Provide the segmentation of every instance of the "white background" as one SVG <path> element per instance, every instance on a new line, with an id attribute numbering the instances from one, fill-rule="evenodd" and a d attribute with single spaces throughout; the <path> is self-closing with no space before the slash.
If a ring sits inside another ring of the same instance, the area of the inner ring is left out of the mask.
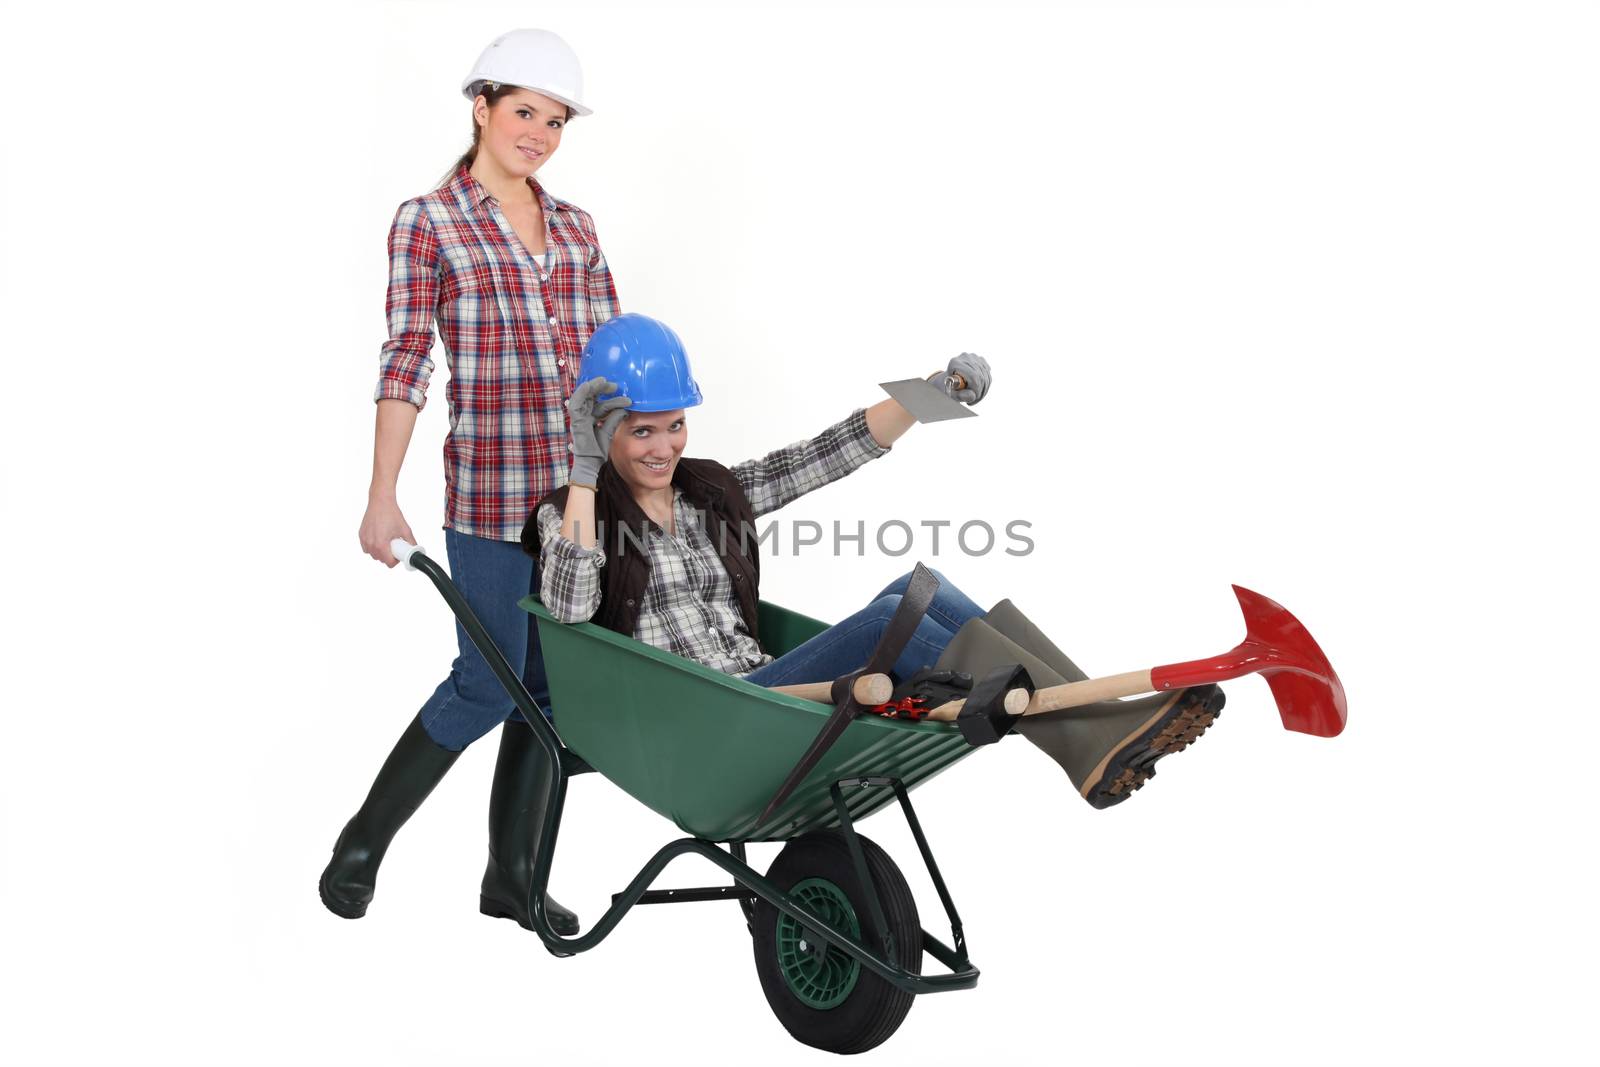
<path id="1" fill-rule="evenodd" d="M 389 4 L 7 9 L 3 37 L 5 709 L 0 780 L 0 1057 L 8 1063 L 824 1063 L 769 1014 L 732 904 L 638 909 L 593 953 L 556 960 L 528 933 L 475 912 L 494 739 L 471 749 L 394 844 L 368 918 L 335 920 L 312 890 L 337 831 L 453 653 L 449 612 L 420 575 L 389 571 L 359 554 L 390 216 L 444 174 L 471 129 L 457 85 L 488 38 L 520 24 L 556 28 L 581 53 L 595 116 L 574 122 L 543 178 L 595 216 L 626 307 L 669 320 L 688 342 L 709 402 L 694 414 L 692 452 L 733 461 L 804 436 L 963 348 L 986 354 L 997 378 L 978 420 L 916 429 L 889 457 L 791 509 L 796 519 L 1028 518 L 1038 549 L 1027 559 L 919 552 L 985 603 L 1010 594 L 1091 671 L 1106 673 L 1224 651 L 1243 633 L 1229 582 L 1265 591 L 1308 623 L 1348 685 L 1351 725 L 1332 742 L 1283 732 L 1264 683 L 1239 680 L 1216 728 L 1126 805 L 1093 812 L 1049 760 L 1019 740 L 977 754 L 915 794 L 984 975 L 976 990 L 922 998 L 876 1063 L 1593 1063 L 1595 982 L 1593 509 L 1600 13 L 1593 4 L 1348 2 L 852 5 Z M 552 886 L 590 921 L 674 828 L 595 775 L 573 784 Z M 812 553 L 766 565 L 768 597 L 818 616 L 840 617 L 910 562 L 869 551 L 861 559 Z M 401 482 L 401 503 L 424 544 L 442 554 L 442 365 Z M 904 827 L 887 813 L 864 827 L 915 870 Z M 683 860 L 667 884 L 705 884 L 714 872 Z M 928 926 L 940 930 L 936 897 L 913 873 Z"/>

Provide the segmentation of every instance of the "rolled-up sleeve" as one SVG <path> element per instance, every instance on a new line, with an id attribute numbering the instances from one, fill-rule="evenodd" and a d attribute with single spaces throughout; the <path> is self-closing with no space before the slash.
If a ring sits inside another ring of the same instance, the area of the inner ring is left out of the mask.
<path id="1" fill-rule="evenodd" d="M 435 340 L 433 322 L 439 294 L 439 246 L 427 214 L 414 200 L 400 206 L 389 234 L 389 276 L 386 305 L 389 338 L 381 348 L 379 377 L 374 399 L 402 399 L 421 409 L 425 403 L 427 386 L 434 365 L 430 355 Z"/>
<path id="2" fill-rule="evenodd" d="M 858 410 L 809 441 L 802 441 L 775 451 L 759 459 L 744 461 L 732 469 L 758 517 L 851 473 L 870 460 L 886 454 L 890 449 L 877 443 L 867 426 L 864 408 Z"/>
<path id="3" fill-rule="evenodd" d="M 588 550 L 561 535 L 563 517 L 553 504 L 546 503 L 537 508 L 536 519 L 540 546 L 540 600 L 548 612 L 561 623 L 587 622 L 597 612 L 601 599 L 600 569 L 605 563 L 604 552 L 598 546 Z"/>

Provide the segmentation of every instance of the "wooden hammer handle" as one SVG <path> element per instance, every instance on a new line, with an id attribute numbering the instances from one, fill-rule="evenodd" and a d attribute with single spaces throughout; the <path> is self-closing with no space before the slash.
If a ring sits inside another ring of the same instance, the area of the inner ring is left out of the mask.
<path id="1" fill-rule="evenodd" d="M 889 676 L 884 674 L 865 674 L 857 678 L 853 686 L 853 694 L 858 703 L 869 706 L 887 703 L 892 697 L 893 683 Z M 827 704 L 833 704 L 832 682 L 813 682 L 770 687 L 771 691 Z"/>
<path id="2" fill-rule="evenodd" d="M 1026 689 L 1017 688 L 1008 691 L 1004 697 L 1002 706 L 1007 713 L 1014 716 L 1026 714 L 1030 698 Z M 934 721 L 954 721 L 964 706 L 966 700 L 955 700 L 931 709 L 928 714 L 927 718 Z"/>

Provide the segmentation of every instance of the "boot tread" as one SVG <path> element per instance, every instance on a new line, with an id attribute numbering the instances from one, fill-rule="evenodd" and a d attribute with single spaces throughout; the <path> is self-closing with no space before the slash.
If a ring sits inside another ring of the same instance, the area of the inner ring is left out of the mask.
<path id="1" fill-rule="evenodd" d="M 1155 763 L 1163 757 L 1182 751 L 1200 737 L 1219 716 L 1225 702 L 1223 692 L 1213 684 L 1185 690 L 1151 722 L 1131 735 L 1106 758 L 1099 774 L 1083 785 L 1083 796 L 1095 808 L 1110 807 L 1125 800 L 1155 776 Z"/>

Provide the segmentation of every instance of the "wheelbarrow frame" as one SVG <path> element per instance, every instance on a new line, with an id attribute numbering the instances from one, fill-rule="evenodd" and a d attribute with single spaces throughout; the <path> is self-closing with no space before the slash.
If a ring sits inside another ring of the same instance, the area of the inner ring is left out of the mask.
<path id="1" fill-rule="evenodd" d="M 569 778 L 595 770 L 562 743 L 550 722 L 444 569 L 419 549 L 410 554 L 406 565 L 427 575 L 530 726 L 552 767 L 539 853 L 535 859 L 527 909 L 536 932 L 550 953 L 562 958 L 586 951 L 601 943 L 635 904 L 672 903 L 737 898 L 748 923 L 757 897 L 901 991 L 917 994 L 974 988 L 980 973 L 968 957 L 961 921 L 901 780 L 893 775 L 853 775 L 830 782 L 829 793 L 880 941 L 891 937 L 878 890 L 869 872 L 846 797 L 846 790 L 890 789 L 898 801 L 951 925 L 952 945 L 947 945 L 922 928 L 922 950 L 949 969 L 950 974 L 917 974 L 888 961 L 893 945 L 868 946 L 825 922 L 746 863 L 744 840 L 729 840 L 725 852 L 716 842 L 693 836 L 672 841 L 657 851 L 586 934 L 565 938 L 551 928 L 544 904 Z M 736 885 L 651 891 L 650 885 L 669 863 L 683 854 L 696 854 L 719 866 Z"/>

